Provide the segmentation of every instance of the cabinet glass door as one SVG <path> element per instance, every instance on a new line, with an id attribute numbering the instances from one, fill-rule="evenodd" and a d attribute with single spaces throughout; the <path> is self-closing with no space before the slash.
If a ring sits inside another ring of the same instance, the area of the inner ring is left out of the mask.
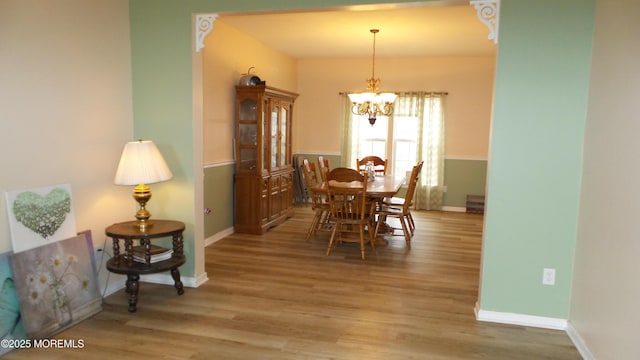
<path id="1" fill-rule="evenodd" d="M 269 162 L 269 156 L 268 145 L 270 142 L 268 135 L 267 121 L 270 114 L 268 113 L 269 105 L 269 99 L 263 99 L 262 105 L 261 130 L 261 134 L 260 149 L 262 153 L 261 170 L 266 170 L 268 166 Z"/>
<path id="2" fill-rule="evenodd" d="M 240 145 L 246 145 L 257 146 L 257 126 L 255 123 L 249 124 L 239 123 L 240 139 Z"/>
<path id="3" fill-rule="evenodd" d="M 270 134 L 270 142 L 271 164 L 271 168 L 276 168 L 279 166 L 278 161 L 279 159 L 278 154 L 279 122 L 279 116 L 280 106 L 274 105 L 271 110 L 271 118 L 270 125 L 271 123 Z"/>
<path id="4" fill-rule="evenodd" d="M 238 112 L 238 132 L 237 139 L 238 155 L 239 157 L 238 162 L 240 170 L 255 170 L 257 166 L 257 144 L 258 140 L 257 115 L 257 103 L 255 99 L 245 99 L 240 102 Z"/>
<path id="5" fill-rule="evenodd" d="M 287 137 L 288 117 L 288 109 L 284 104 L 281 108 L 280 125 L 279 140 L 280 138 L 280 149 L 279 153 L 280 159 L 279 163 L 281 167 L 287 164 L 287 141 L 288 135 Z"/>
<path id="6" fill-rule="evenodd" d="M 251 99 L 246 99 L 241 102 L 239 112 L 239 120 L 244 121 L 257 121 L 257 105 L 255 100 Z"/>
<path id="7" fill-rule="evenodd" d="M 245 148 L 240 150 L 240 170 L 256 170 L 257 163 L 256 162 L 256 148 Z"/>

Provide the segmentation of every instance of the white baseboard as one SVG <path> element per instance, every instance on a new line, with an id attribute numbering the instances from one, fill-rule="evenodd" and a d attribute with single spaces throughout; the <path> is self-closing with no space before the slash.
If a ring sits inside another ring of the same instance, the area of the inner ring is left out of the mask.
<path id="1" fill-rule="evenodd" d="M 174 281 L 170 274 L 155 274 L 141 275 L 139 281 L 143 282 L 168 285 L 174 285 Z M 103 298 L 112 294 L 125 288 L 126 276 L 117 275 L 115 279 L 111 279 L 108 283 L 107 287 L 104 289 Z M 196 278 L 192 277 L 186 277 L 180 276 L 184 286 L 195 288 L 209 280 L 206 272 Z"/>
<path id="2" fill-rule="evenodd" d="M 233 234 L 234 232 L 234 227 L 230 227 L 217 233 L 213 235 L 206 239 L 205 240 L 205 247 L 210 245 L 220 240 L 225 237 Z"/>
<path id="3" fill-rule="evenodd" d="M 595 360 L 595 358 L 586 345 L 584 341 L 577 331 L 569 321 L 568 323 L 566 331 L 573 343 L 584 360 Z"/>
<path id="4" fill-rule="evenodd" d="M 162 273 L 155 274 L 140 275 L 140 281 L 150 283 L 170 285 L 174 285 L 174 281 L 171 275 Z M 183 283 L 184 286 L 189 287 L 195 288 L 199 286 L 208 281 L 208 277 L 206 272 L 197 277 L 185 277 L 181 276 L 180 279 Z"/>
<path id="5" fill-rule="evenodd" d="M 477 321 L 482 321 L 541 328 L 565 331 L 584 360 L 595 360 L 595 358 L 586 345 L 584 341 L 577 331 L 568 320 L 564 319 L 544 317 L 512 313 L 499 312 L 483 310 L 479 309 L 478 302 L 474 309 Z"/>
<path id="6" fill-rule="evenodd" d="M 464 207 L 442 206 L 442 211 L 459 212 L 466 212 L 466 208 Z"/>
<path id="7" fill-rule="evenodd" d="M 205 165 L 203 166 L 205 169 L 210 168 L 225 166 L 229 165 L 233 165 L 236 163 L 235 160 L 230 160 L 232 161 L 227 161 L 216 163 L 203 164 Z"/>
<path id="8" fill-rule="evenodd" d="M 475 312 L 477 320 L 482 321 L 516 325 L 542 328 L 558 330 L 567 330 L 567 320 L 564 319 L 545 317 L 514 313 L 509 313 L 483 310 L 479 308 L 476 302 Z"/>
<path id="9" fill-rule="evenodd" d="M 194 278 L 195 280 L 194 286 L 191 287 L 198 287 L 203 284 L 207 282 L 209 280 L 206 272 L 203 273 L 198 276 L 199 277 Z"/>

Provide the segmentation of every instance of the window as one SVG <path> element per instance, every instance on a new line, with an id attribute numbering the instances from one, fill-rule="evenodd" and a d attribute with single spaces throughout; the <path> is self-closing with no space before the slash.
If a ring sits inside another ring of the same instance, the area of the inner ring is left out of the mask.
<path id="1" fill-rule="evenodd" d="M 388 174 L 403 176 L 419 161 L 418 145 L 421 131 L 420 115 L 427 117 L 431 116 L 429 110 L 436 106 L 435 114 L 438 118 L 435 122 L 438 128 L 442 122 L 440 111 L 441 97 L 433 97 L 429 94 L 411 93 L 408 95 L 400 96 L 396 102 L 393 115 L 388 117 L 382 116 L 378 117 L 375 124 L 371 126 L 365 116 L 350 115 L 348 119 L 351 123 L 351 153 L 349 167 L 355 167 L 355 159 L 370 155 L 374 155 L 388 160 Z M 440 131 L 436 127 L 435 131 Z"/>
<path id="2" fill-rule="evenodd" d="M 359 116 L 351 114 L 351 105 L 345 95 L 345 134 L 342 150 L 343 166 L 356 168 L 355 160 L 372 154 L 388 160 L 387 169 L 388 174 L 400 177 L 405 176 L 407 171 L 419 162 L 424 161 L 419 183 L 416 192 L 415 204 L 417 209 L 441 209 L 442 203 L 444 168 L 444 94 L 440 93 L 408 92 L 399 94 L 394 104 L 394 112 L 390 117 L 379 116 L 374 126 L 370 125 L 366 116 Z"/>

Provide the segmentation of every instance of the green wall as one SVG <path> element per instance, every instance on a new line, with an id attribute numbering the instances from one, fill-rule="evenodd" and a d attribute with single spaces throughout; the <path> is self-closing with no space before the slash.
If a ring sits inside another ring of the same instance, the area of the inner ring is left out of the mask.
<path id="1" fill-rule="evenodd" d="M 480 309 L 485 310 L 567 319 L 569 315 L 574 251 L 575 247 L 586 114 L 595 8 L 595 0 L 532 1 L 502 0 L 500 27 L 488 178 L 488 197 L 485 222 L 480 303 Z M 556 286 L 542 285 L 543 268 L 556 268 Z"/>
<path id="2" fill-rule="evenodd" d="M 454 207 L 466 207 L 466 195 L 485 195 L 485 191 L 487 170 L 487 160 L 445 159 L 444 174 L 444 183 L 447 187 L 447 191 L 444 195 L 443 202 L 443 206 Z"/>
<path id="3" fill-rule="evenodd" d="M 153 140 L 158 145 L 174 175 L 171 181 L 153 185 L 153 217 L 158 218 L 164 217 L 182 221 L 186 224 L 184 250 L 188 261 L 180 270 L 184 276 L 195 276 L 194 258 L 196 253 L 194 237 L 195 209 L 195 167 L 203 165 L 195 163 L 193 144 L 191 53 L 191 17 L 180 1 L 143 1 L 131 0 L 130 5 L 130 14 L 133 92 L 134 137 Z"/>
<path id="4" fill-rule="evenodd" d="M 205 222 L 204 237 L 208 238 L 228 229 L 233 227 L 234 223 L 233 215 L 234 213 L 234 191 L 233 187 L 234 179 L 235 166 L 232 162 L 231 164 L 205 168 L 204 192 Z M 207 209 L 211 211 L 208 214 Z"/>
<path id="5" fill-rule="evenodd" d="M 341 160 L 342 156 L 340 155 L 328 155 L 308 154 L 300 153 L 298 154 L 294 154 L 294 156 L 298 156 L 308 160 L 315 163 L 317 169 L 318 165 L 318 157 L 322 155 L 324 159 L 329 161 L 331 168 L 341 167 Z"/>

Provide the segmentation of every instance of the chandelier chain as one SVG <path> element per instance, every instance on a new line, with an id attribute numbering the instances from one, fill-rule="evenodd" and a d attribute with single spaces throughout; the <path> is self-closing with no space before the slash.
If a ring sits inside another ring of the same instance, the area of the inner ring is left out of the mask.
<path id="1" fill-rule="evenodd" d="M 372 67 L 372 77 L 366 80 L 367 86 L 367 91 L 363 93 L 357 93 L 349 94 L 349 97 L 352 102 L 352 112 L 356 115 L 366 115 L 371 125 L 374 124 L 378 115 L 390 116 L 393 112 L 393 104 L 397 95 L 390 93 L 379 93 L 378 91 L 380 80 L 375 78 L 375 66 L 376 44 L 376 35 L 379 31 L 379 29 L 369 29 L 373 36 Z"/>
<path id="2" fill-rule="evenodd" d="M 376 33 L 380 30 L 375 29 L 371 29 L 373 30 L 369 30 L 373 33 L 373 38 L 372 65 L 372 79 L 375 79 L 375 64 L 376 44 Z"/>
<path id="3" fill-rule="evenodd" d="M 376 44 L 376 35 L 379 31 L 379 29 L 370 29 L 370 31 L 373 35 L 373 39 L 372 60 L 372 74 L 371 78 L 367 80 L 368 87 L 368 91 L 371 92 L 378 92 L 379 82 L 380 81 L 375 78 L 375 66 Z"/>

